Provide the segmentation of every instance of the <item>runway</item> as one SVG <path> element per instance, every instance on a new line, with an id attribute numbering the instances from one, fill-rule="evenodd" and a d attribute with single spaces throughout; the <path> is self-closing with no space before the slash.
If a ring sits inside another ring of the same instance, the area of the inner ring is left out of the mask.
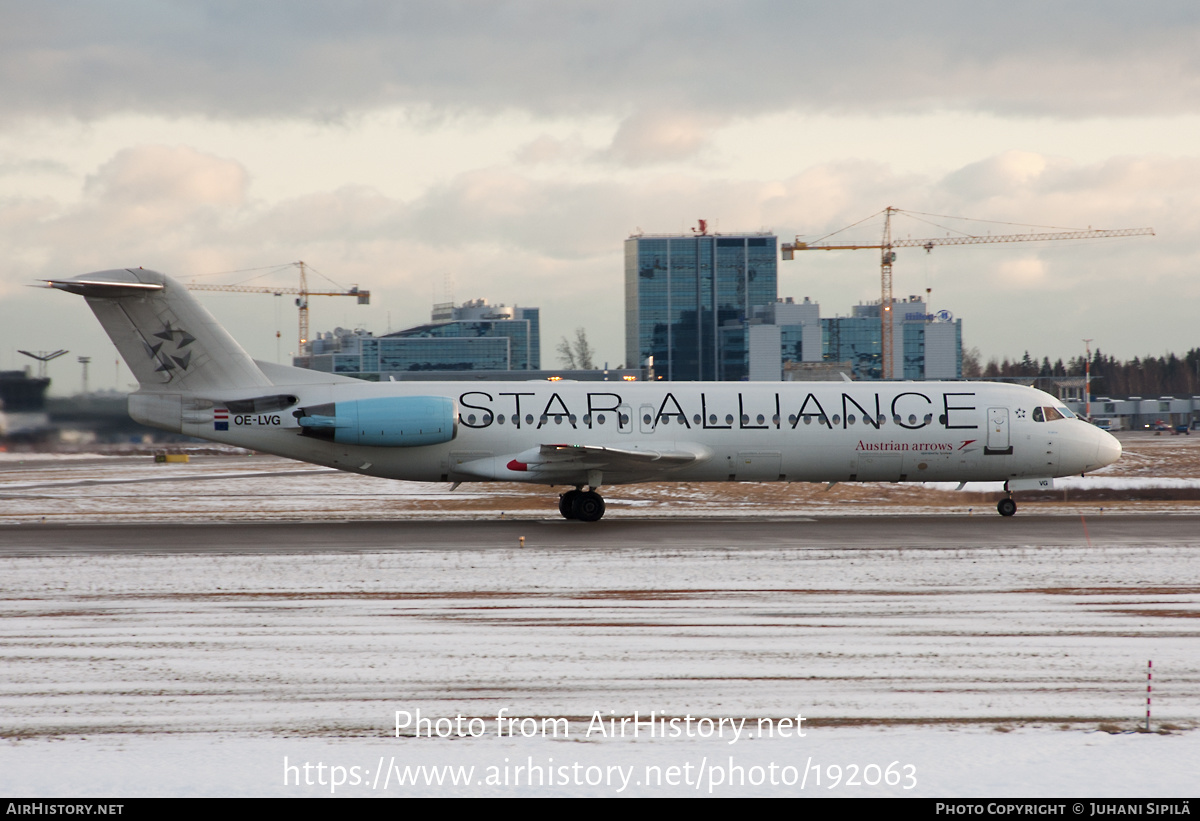
<path id="1" fill-rule="evenodd" d="M 327 553 L 419 550 L 484 551 L 524 546 L 529 549 L 606 550 L 645 547 L 685 550 L 737 550 L 752 548 L 900 550 L 904 549 L 968 551 L 972 549 L 1059 547 L 1175 546 L 1200 550 L 1200 515 L 1182 513 L 1162 515 L 1021 515 L 1007 520 L 989 512 L 971 516 L 811 516 L 683 519 L 623 518 L 585 524 L 554 518 L 505 520 L 427 519 L 404 521 L 330 521 L 196 524 L 98 523 L 13 525 L 0 529 L 0 556 L 75 555 L 96 553 L 193 554 Z"/>

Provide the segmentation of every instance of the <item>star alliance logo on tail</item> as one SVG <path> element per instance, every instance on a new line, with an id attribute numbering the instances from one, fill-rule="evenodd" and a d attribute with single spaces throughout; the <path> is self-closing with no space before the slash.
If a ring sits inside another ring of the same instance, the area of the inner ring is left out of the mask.
<path id="1" fill-rule="evenodd" d="M 190 363 L 191 357 L 191 351 L 184 352 L 184 349 L 195 341 L 194 337 L 184 330 L 172 328 L 170 321 L 164 323 L 164 330 L 153 335 L 155 338 L 165 340 L 154 345 L 143 339 L 143 343 L 150 358 L 158 363 L 157 372 L 165 372 L 169 373 L 177 368 L 186 371 Z M 161 350 L 166 342 L 173 342 L 175 347 L 174 353 Z"/>

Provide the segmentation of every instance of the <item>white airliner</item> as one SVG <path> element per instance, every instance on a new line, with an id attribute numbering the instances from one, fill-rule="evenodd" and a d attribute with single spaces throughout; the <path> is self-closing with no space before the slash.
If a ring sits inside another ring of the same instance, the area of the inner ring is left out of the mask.
<path id="1" fill-rule="evenodd" d="M 372 382 L 253 360 L 181 284 L 157 272 L 140 269 L 110 270 L 49 282 L 49 286 L 84 296 L 139 382 L 139 389 L 129 397 L 129 412 L 138 423 L 380 478 L 447 482 L 506 481 L 570 487 L 558 500 L 565 518 L 596 522 L 604 515 L 600 486 L 652 481 L 854 482 L 1003 481 L 1006 493 L 997 506 L 1001 516 L 1014 515 L 1013 491 L 1051 488 L 1055 477 L 1086 473 L 1117 461 L 1122 449 L 1115 437 L 1075 417 L 1057 398 L 1027 387 L 981 382 L 765 383 Z"/>

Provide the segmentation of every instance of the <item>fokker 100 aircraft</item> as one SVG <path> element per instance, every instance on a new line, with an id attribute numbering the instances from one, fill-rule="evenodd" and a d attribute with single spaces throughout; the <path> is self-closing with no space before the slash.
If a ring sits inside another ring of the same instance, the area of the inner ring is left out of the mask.
<path id="1" fill-rule="evenodd" d="M 568 519 L 597 522 L 604 514 L 601 486 L 641 482 L 769 481 L 848 482 L 1004 481 L 998 512 L 1009 517 L 1017 510 L 1011 492 L 1052 487 L 1054 478 L 1095 470 L 1118 460 L 1122 447 L 1113 436 L 1079 419 L 1054 397 L 1028 387 L 982 382 L 762 383 L 372 382 L 253 360 L 181 284 L 159 273 L 138 268 L 110 270 L 49 282 L 48 286 L 84 296 L 137 379 L 140 388 L 129 397 L 129 412 L 138 423 L 375 477 L 442 482 L 507 481 L 569 487 L 559 498 L 559 512 Z"/>

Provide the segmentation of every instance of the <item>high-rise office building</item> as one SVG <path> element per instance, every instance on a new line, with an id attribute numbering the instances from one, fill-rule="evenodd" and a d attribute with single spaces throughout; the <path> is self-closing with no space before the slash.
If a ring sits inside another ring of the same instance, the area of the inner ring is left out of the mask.
<path id="1" fill-rule="evenodd" d="M 704 224 L 692 235 L 634 235 L 625 241 L 626 363 L 627 367 L 652 366 L 655 378 L 678 381 L 735 381 L 749 378 L 749 334 L 745 331 L 756 307 L 774 303 L 777 295 L 777 237 L 771 234 L 707 234 Z"/>

